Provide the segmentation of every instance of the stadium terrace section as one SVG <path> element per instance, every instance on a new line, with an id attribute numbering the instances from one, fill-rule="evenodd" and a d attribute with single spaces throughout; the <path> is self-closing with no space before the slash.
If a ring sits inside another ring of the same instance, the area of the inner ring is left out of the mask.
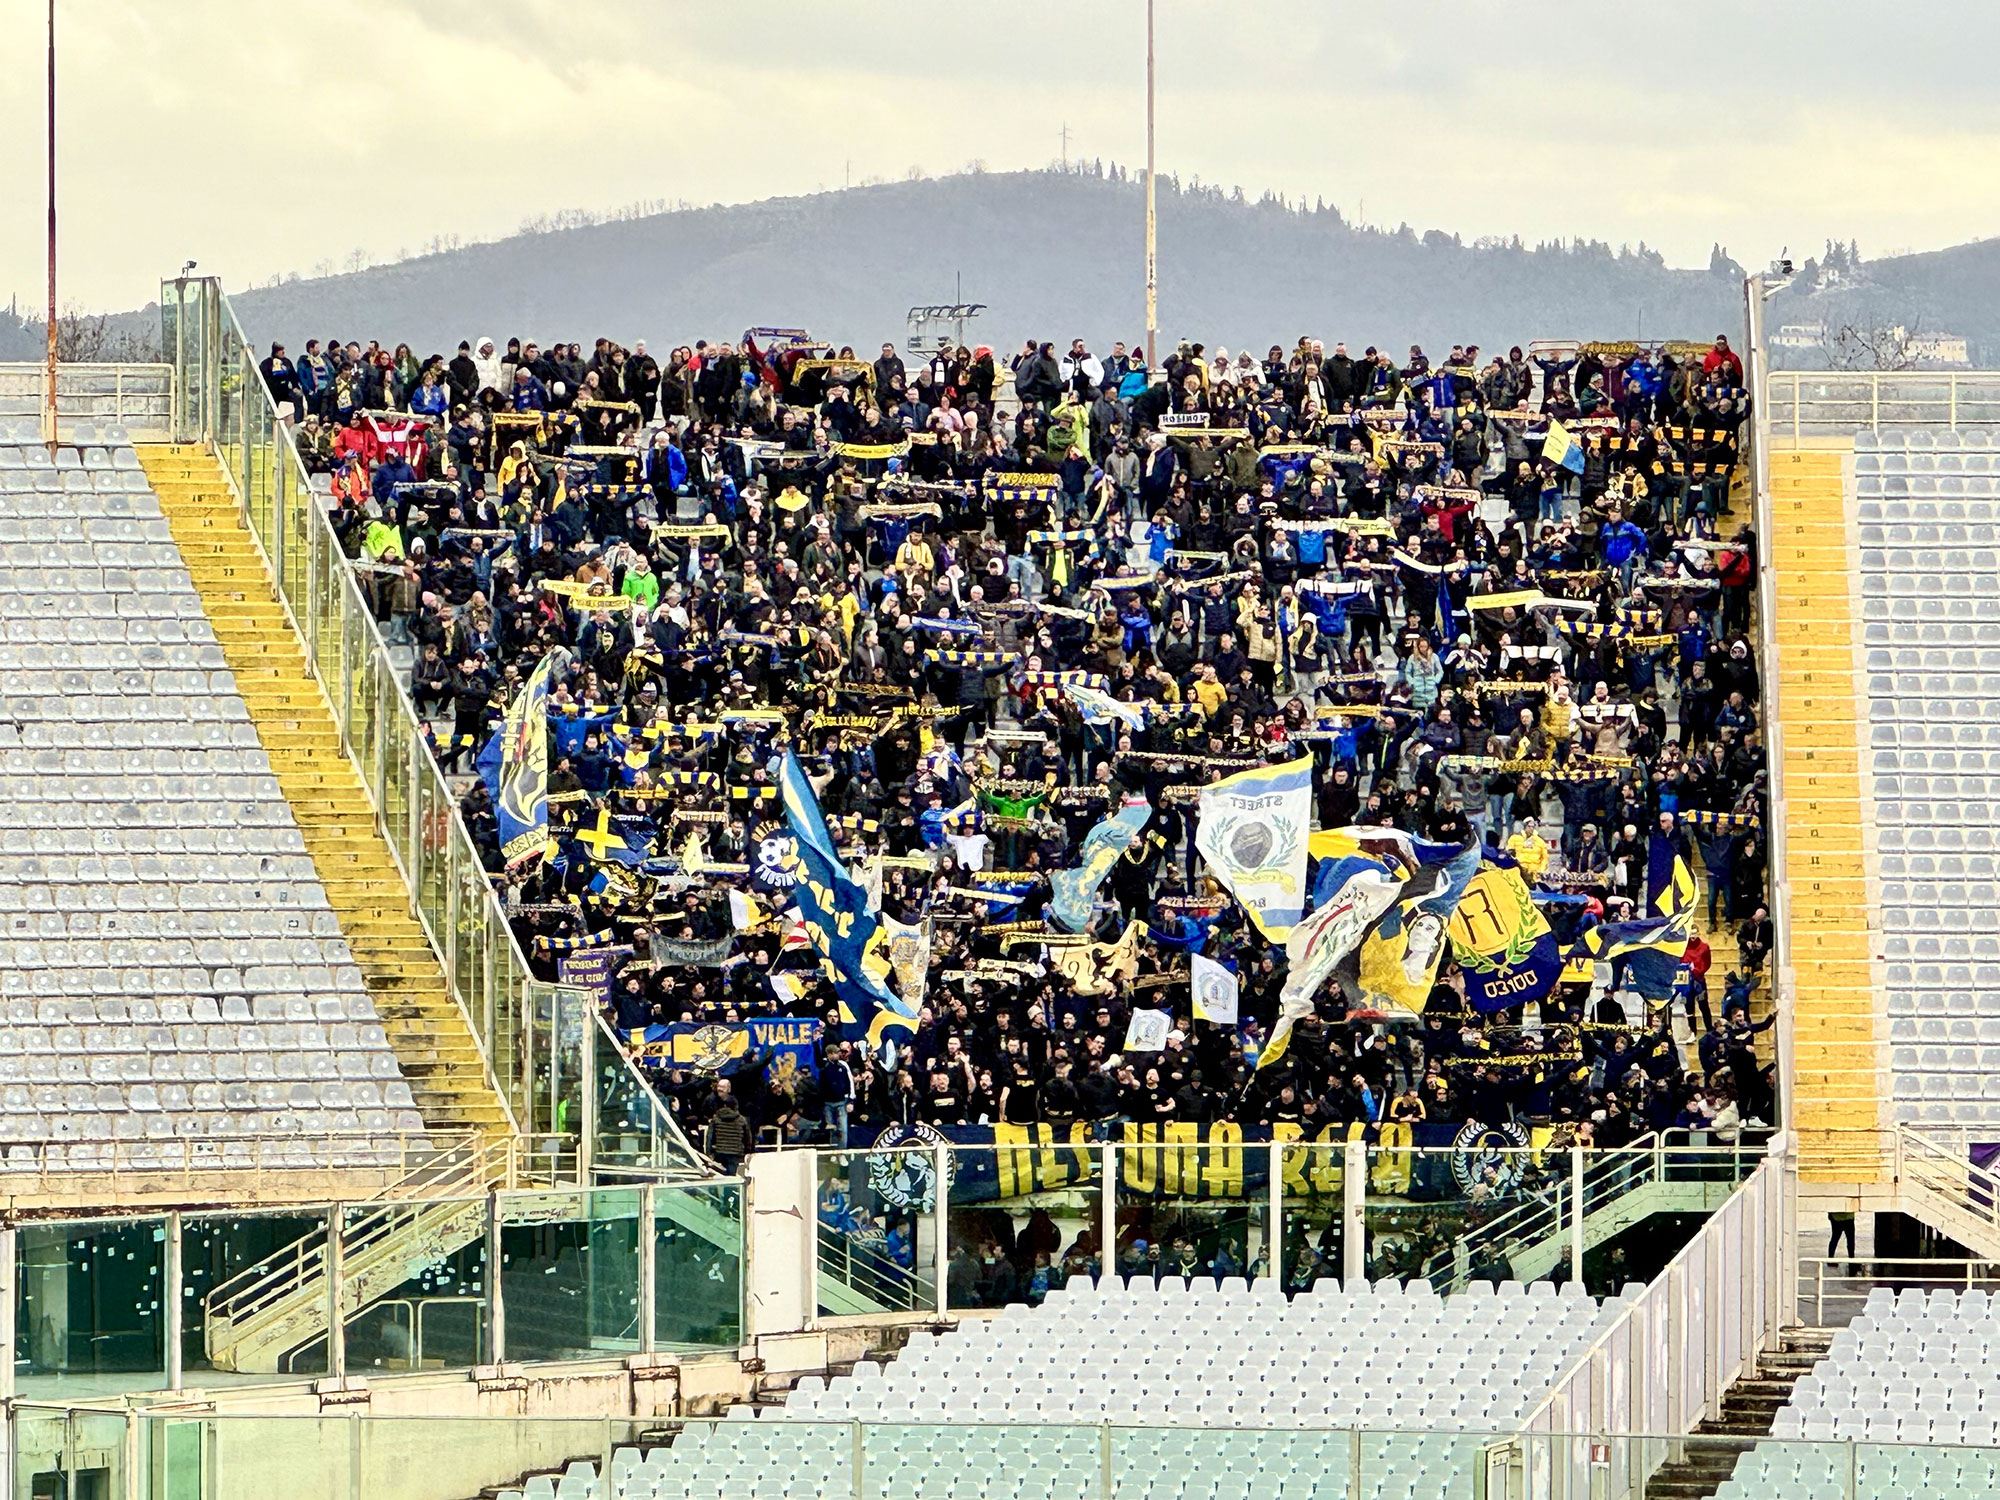
<path id="1" fill-rule="evenodd" d="M 0 725 L 0 949 L 0 1168 L 55 1175 L 111 1169 L 319 1168 L 394 1163 L 425 1128 L 339 926 L 134 450 L 119 435 L 74 446 L 0 445 L 0 660 L 6 722 Z"/>
<path id="2" fill-rule="evenodd" d="M 1001 1126 L 1142 1134 L 1221 1121 L 1323 1134 L 1510 1124 L 1542 1141 L 1620 1144 L 1652 1130 L 1774 1119 L 1774 1076 L 1756 1051 L 1768 1017 L 1761 682 L 1749 630 L 1757 540 L 1731 502 L 1747 396 L 1729 343 L 1387 353 L 1306 339 L 1258 357 L 1182 344 L 1152 369 L 1126 344 L 870 357 L 769 329 L 672 350 L 468 339 L 452 356 L 328 340 L 261 365 L 387 635 L 408 651 L 410 690 L 538 973 L 591 988 L 687 1128 L 726 1167 L 762 1143 L 857 1141 L 920 1125 L 975 1140 Z"/>

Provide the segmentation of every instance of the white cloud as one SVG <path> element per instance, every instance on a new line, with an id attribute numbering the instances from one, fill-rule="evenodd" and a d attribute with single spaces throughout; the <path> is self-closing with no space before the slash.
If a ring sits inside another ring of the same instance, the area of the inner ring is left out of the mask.
<path id="1" fill-rule="evenodd" d="M 335 8 L 217 0 L 61 0 L 64 292 L 92 306 L 133 306 L 190 254 L 234 284 L 342 260 L 359 246 L 378 264 L 443 234 L 493 238 L 537 213 L 642 200 L 740 201 L 983 161 L 998 170 L 1054 158 L 1066 123 L 1073 153 L 1136 162 L 1143 152 L 1143 13 L 1137 0 L 1025 0 L 1003 11 L 888 0 L 836 7 L 808 0 L 715 5 L 682 0 L 484 0 L 477 8 L 382 0 Z M 1914 14 L 1838 0 L 1808 8 L 1692 0 L 1666 11 L 1547 0 L 1531 9 L 1448 0 L 1426 6 L 1330 10 L 1319 0 L 1265 0 L 1234 5 L 1160 0 L 1160 165 L 1185 177 L 1324 198 L 1376 221 L 1481 234 L 1647 241 L 1681 264 L 1700 264 L 1717 239 L 1746 261 L 1841 234 L 1870 246 L 1946 244 L 1988 232 L 2000 208 L 2000 105 L 1980 72 L 2000 37 L 2000 14 L 1957 0 Z M 0 227 L 0 291 L 40 300 L 42 99 L 37 6 L 16 3 L 0 22 L 0 46 L 17 64 L 0 75 L 0 195 L 18 208 Z"/>

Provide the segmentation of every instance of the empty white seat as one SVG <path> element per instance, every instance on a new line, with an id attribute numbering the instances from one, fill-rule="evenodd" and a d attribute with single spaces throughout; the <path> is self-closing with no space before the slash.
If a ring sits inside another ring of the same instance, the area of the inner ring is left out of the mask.
<path id="1" fill-rule="evenodd" d="M 215 1161 L 251 1164 L 263 1135 L 299 1166 L 301 1133 L 421 1131 L 423 1125 L 257 733 L 157 498 L 124 434 L 78 429 L 57 454 L 0 431 L 0 846 L 0 1125 L 6 1158 L 87 1168 L 186 1164 L 182 1139 L 226 1145 Z"/>

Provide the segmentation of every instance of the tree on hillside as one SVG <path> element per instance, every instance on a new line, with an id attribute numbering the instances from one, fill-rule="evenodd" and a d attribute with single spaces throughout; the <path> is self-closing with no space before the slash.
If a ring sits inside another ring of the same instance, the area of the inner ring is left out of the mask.
<path id="1" fill-rule="evenodd" d="M 75 303 L 57 317 L 56 351 L 60 363 L 158 363 L 164 358 L 155 335 L 117 326 L 109 314 L 87 314 Z M 27 325 L 37 339 L 46 339 L 45 322 Z"/>
<path id="2" fill-rule="evenodd" d="M 1896 371 L 1914 369 L 1922 358 L 1919 319 L 1911 318 L 1908 322 L 1875 327 L 1845 323 L 1824 325 L 1820 337 L 1820 347 L 1831 369 L 1862 371 Z"/>

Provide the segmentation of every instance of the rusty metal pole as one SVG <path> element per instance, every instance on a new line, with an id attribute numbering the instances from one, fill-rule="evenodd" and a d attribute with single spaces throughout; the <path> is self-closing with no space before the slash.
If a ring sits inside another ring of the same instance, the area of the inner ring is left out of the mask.
<path id="1" fill-rule="evenodd" d="M 1147 114 L 1146 199 L 1146 242 L 1145 255 L 1147 344 L 1146 355 L 1149 374 L 1156 369 L 1157 313 L 1155 148 L 1155 93 L 1154 0 L 1147 0 L 1146 110 Z"/>
<path id="2" fill-rule="evenodd" d="M 53 458 L 58 439 L 57 412 L 57 257 L 56 146 L 56 55 L 55 0 L 48 0 L 47 35 L 47 340 L 43 415 L 44 437 Z"/>

